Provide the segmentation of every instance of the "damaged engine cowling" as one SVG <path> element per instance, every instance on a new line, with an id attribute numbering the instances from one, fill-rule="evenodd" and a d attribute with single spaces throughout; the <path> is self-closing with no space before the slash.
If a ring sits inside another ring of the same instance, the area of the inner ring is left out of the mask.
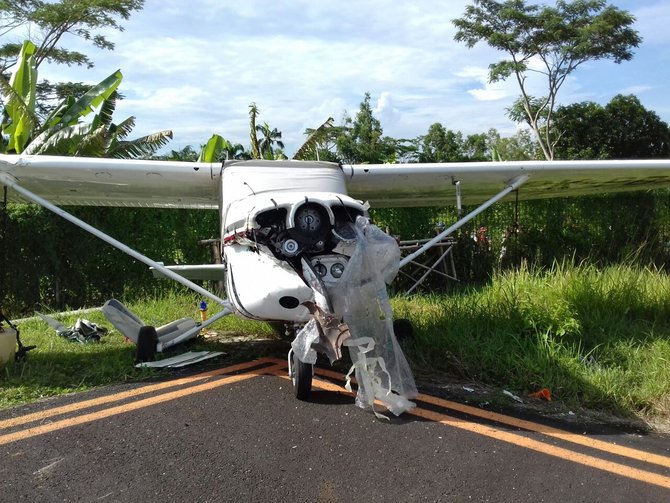
<path id="1" fill-rule="evenodd" d="M 355 237 L 350 228 L 357 217 L 366 214 L 366 207 L 359 202 L 340 194 L 313 194 L 309 197 L 284 193 L 272 198 L 252 196 L 239 201 L 239 205 L 231 205 L 226 215 L 231 223 L 224 228 L 224 253 L 228 268 L 227 287 L 230 300 L 244 317 L 303 323 L 309 319 L 309 313 L 302 303 L 315 299 L 312 290 L 305 282 L 303 259 L 325 285 L 333 285 L 342 275 L 355 244 Z M 246 219 L 234 219 L 235 214 L 242 214 L 247 211 Z M 247 285 L 250 279 L 254 287 Z M 265 288 L 258 288 L 259 282 Z"/>
<path id="2" fill-rule="evenodd" d="M 255 242 L 266 245 L 280 259 L 290 259 L 302 253 L 310 257 L 332 252 L 341 243 L 355 238 L 355 236 L 344 237 L 339 234 L 346 232 L 346 222 L 351 223 L 355 222 L 356 217 L 363 214 L 363 208 L 347 207 L 338 200 L 339 205 L 327 206 L 321 202 L 306 201 L 293 207 L 289 213 L 289 208 L 275 208 L 258 213 L 254 218 L 258 227 L 251 230 L 250 236 Z"/>

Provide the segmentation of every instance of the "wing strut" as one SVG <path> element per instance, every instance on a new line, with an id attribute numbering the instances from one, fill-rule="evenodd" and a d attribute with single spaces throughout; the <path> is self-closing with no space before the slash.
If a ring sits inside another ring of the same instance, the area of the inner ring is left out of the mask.
<path id="1" fill-rule="evenodd" d="M 115 247 L 139 261 L 149 265 L 168 277 L 204 296 L 216 302 L 225 308 L 221 313 L 228 311 L 226 314 L 230 314 L 232 310 L 228 301 L 220 298 L 212 293 L 169 269 L 163 265 L 154 261 L 83 221 L 74 216 L 57 206 L 24 188 L 18 185 L 15 178 L 6 173 L 0 173 L 0 183 L 14 190 L 33 202 L 49 210 Z"/>
<path id="2" fill-rule="evenodd" d="M 398 266 L 402 267 L 413 261 L 417 257 L 425 252 L 478 215 L 507 195 L 511 192 L 515 191 L 529 179 L 529 175 L 523 175 L 515 178 L 510 181 L 505 189 L 489 199 L 467 215 L 445 230 L 430 240 L 417 250 L 411 254 L 403 258 Z M 460 193 L 460 185 L 456 187 Z"/>

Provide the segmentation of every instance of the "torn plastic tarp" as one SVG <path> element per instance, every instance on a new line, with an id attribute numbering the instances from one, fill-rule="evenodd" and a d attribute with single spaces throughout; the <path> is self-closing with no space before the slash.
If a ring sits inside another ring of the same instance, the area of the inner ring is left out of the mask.
<path id="1" fill-rule="evenodd" d="M 386 288 L 398 272 L 400 252 L 397 242 L 363 217 L 358 217 L 354 227 L 357 236 L 356 247 L 339 281 L 327 289 L 336 315 L 349 326 L 352 338 L 343 344 L 349 348 L 358 385 L 356 404 L 360 407 L 374 410 L 374 401 L 379 399 L 393 414 L 398 415 L 416 405 L 409 400 L 418 395 L 411 369 L 394 335 L 392 311 Z"/>
<path id="2" fill-rule="evenodd" d="M 311 347 L 313 343 L 317 342 L 320 336 L 316 320 L 313 317 L 297 334 L 291 345 L 298 359 L 304 363 L 315 364 L 317 359 L 317 352 Z"/>

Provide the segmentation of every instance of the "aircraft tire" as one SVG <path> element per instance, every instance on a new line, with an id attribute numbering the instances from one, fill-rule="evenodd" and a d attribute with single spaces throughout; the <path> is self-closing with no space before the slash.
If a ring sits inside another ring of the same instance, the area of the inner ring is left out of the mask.
<path id="1" fill-rule="evenodd" d="M 154 360 L 156 352 L 156 346 L 158 341 L 155 327 L 151 326 L 144 326 L 140 328 L 137 341 L 137 345 L 136 362 L 145 362 Z"/>
<path id="2" fill-rule="evenodd" d="M 313 365 L 308 363 L 301 362 L 294 352 L 292 365 L 293 369 L 293 374 L 292 379 L 295 395 L 297 399 L 305 401 L 309 400 L 311 393 L 313 373 Z"/>

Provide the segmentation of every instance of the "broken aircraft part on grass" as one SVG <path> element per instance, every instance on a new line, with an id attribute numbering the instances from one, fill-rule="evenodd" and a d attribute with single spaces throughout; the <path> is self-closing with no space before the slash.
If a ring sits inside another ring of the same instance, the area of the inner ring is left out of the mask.
<path id="1" fill-rule="evenodd" d="M 103 305 L 102 312 L 111 324 L 123 335 L 137 345 L 137 361 L 142 362 L 151 361 L 157 352 L 161 352 L 165 349 L 174 345 L 197 337 L 202 326 L 190 317 L 185 317 L 162 326 L 156 327 L 151 326 L 146 323 L 119 301 L 115 299 L 110 299 Z"/>
<path id="2" fill-rule="evenodd" d="M 189 351 L 175 356 L 155 361 L 140 362 L 135 365 L 135 367 L 140 368 L 150 367 L 151 368 L 180 368 L 198 363 L 213 358 L 223 355 L 225 353 L 218 351 L 205 351 L 195 352 Z"/>
<path id="3" fill-rule="evenodd" d="M 55 330 L 57 335 L 66 339 L 72 342 L 87 343 L 93 343 L 100 342 L 102 336 L 106 335 L 109 330 L 85 319 L 78 318 L 74 325 L 70 327 L 66 327 L 51 316 L 37 312 L 36 313 L 39 317 Z"/>
<path id="4" fill-rule="evenodd" d="M 343 345 L 353 348 L 354 372 L 364 369 L 357 378 L 365 396 L 358 398 L 363 406 L 379 394 L 411 397 L 414 391 L 399 352 L 392 336 L 392 320 L 385 293 L 362 273 L 352 274 L 360 242 L 355 225 L 360 216 L 367 224 L 368 204 L 391 207 L 445 205 L 454 199 L 458 205 L 480 205 L 398 263 L 402 268 L 513 191 L 520 200 L 670 187 L 670 160 L 591 161 L 547 161 L 373 165 L 346 165 L 309 161 L 231 161 L 208 163 L 0 155 L 0 183 L 9 188 L 10 198 L 37 203 L 153 268 L 159 274 L 177 281 L 222 306 L 220 312 L 169 341 L 162 341 L 154 327 L 141 326 L 148 349 L 154 351 L 186 340 L 217 319 L 233 313 L 244 318 L 283 322 L 293 327 L 315 320 L 304 333 L 301 354 L 304 360 L 315 348 L 336 359 Z M 75 217 L 56 205 L 82 205 L 218 209 L 222 264 L 212 267 L 193 266 L 172 268 L 155 261 Z M 289 360 L 298 395 L 309 395 L 313 364 L 303 362 L 292 349 Z M 198 277 L 225 281 L 228 299 L 224 299 L 189 280 Z M 387 405 L 393 411 L 408 406 L 401 400 L 392 398 Z M 351 298 L 350 312 L 337 304 Z M 368 330 L 379 330 L 379 340 L 369 337 Z M 392 378 L 394 365 L 399 371 L 399 385 Z M 347 280 L 347 273 L 359 279 Z"/>

